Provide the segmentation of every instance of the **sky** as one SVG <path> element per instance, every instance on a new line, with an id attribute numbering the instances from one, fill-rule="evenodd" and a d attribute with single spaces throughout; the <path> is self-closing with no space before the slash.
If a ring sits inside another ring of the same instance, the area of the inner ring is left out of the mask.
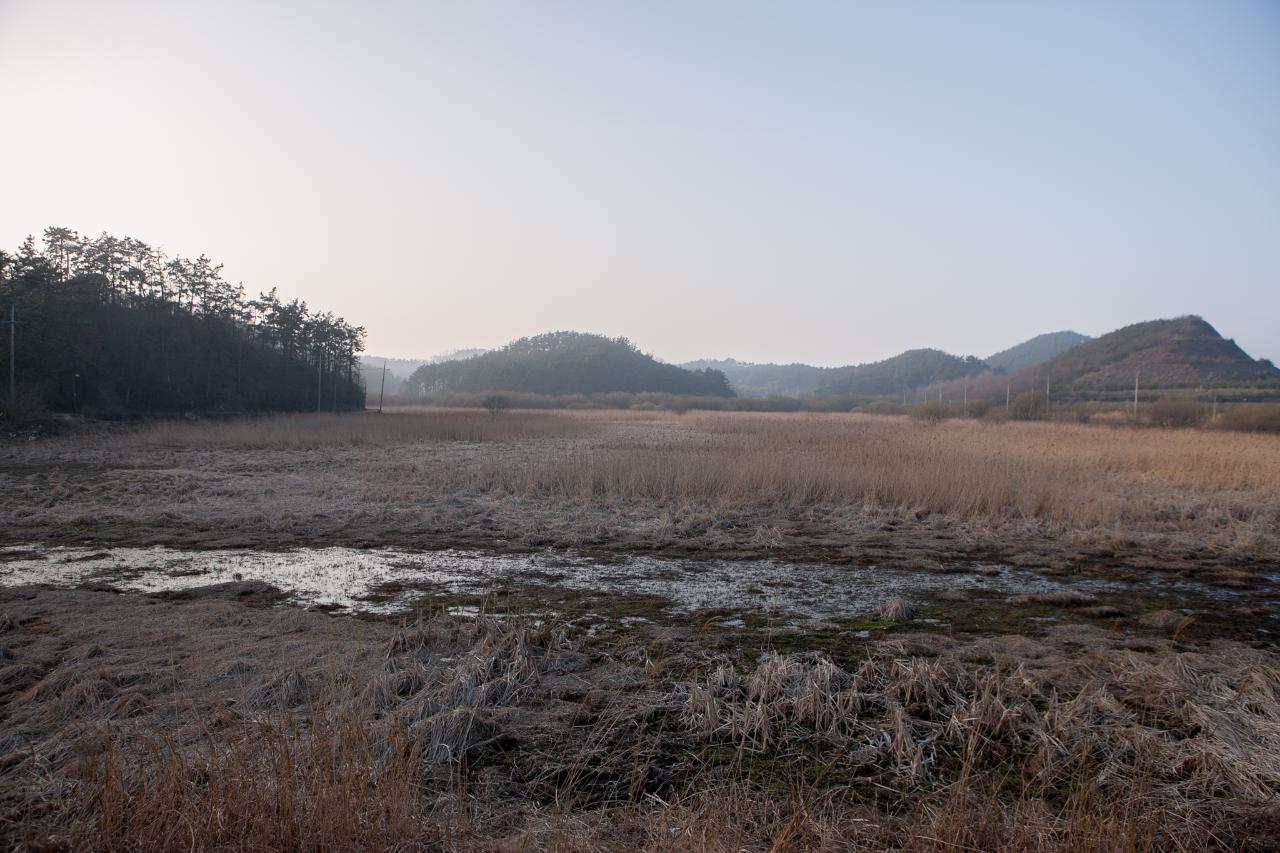
<path id="1" fill-rule="evenodd" d="M 668 362 L 709 357 L 835 365 L 871 361 L 923 345 L 982 357 L 1039 333 L 1068 328 L 1094 335 L 1140 320 L 1199 313 L 1255 356 L 1280 360 L 1280 3 L 1268 0 L 1010 2 L 552 2 L 80 2 L 0 0 L 0 246 L 10 249 L 49 224 L 139 238 L 177 255 L 209 254 L 253 293 L 274 287 L 367 328 L 369 353 L 413 358 L 562 328 L 626 336 Z"/>

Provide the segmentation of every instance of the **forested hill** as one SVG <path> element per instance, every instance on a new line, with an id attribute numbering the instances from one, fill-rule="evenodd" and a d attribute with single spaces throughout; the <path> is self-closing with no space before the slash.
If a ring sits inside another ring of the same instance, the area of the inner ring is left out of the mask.
<path id="1" fill-rule="evenodd" d="M 1010 373 L 1045 362 L 1076 346 L 1092 339 L 1088 336 L 1072 331 L 1060 331 L 1042 334 L 988 357 L 984 360 L 992 369 L 1001 372 Z"/>
<path id="2" fill-rule="evenodd" d="M 884 395 L 895 394 L 936 382 L 978 374 L 988 369 L 985 363 L 974 357 L 960 357 L 934 349 L 918 349 L 907 351 L 888 359 L 878 362 L 836 369 L 825 376 L 817 393 L 825 395 Z"/>
<path id="3" fill-rule="evenodd" d="M 523 338 L 498 349 L 471 358 L 425 365 L 414 372 L 409 383 L 422 393 L 493 391 L 508 391 L 555 395 L 613 392 L 663 392 L 681 395 L 729 397 L 734 395 L 724 374 L 715 370 L 692 371 L 661 362 L 639 351 L 629 340 L 576 332 L 561 331 Z"/>
<path id="4" fill-rule="evenodd" d="M 0 252 L 0 317 L 7 327 L 11 306 L 16 317 L 15 361 L 16 401 L 10 402 L 8 340 L 0 348 L 0 411 L 10 418 L 51 410 L 111 417 L 143 413 L 363 409 L 364 391 L 355 368 L 365 331 L 329 313 L 315 312 L 301 301 L 281 302 L 275 290 L 247 299 L 243 286 L 223 280 L 221 266 L 202 255 L 194 260 L 168 256 L 138 240 L 107 235 L 86 239 L 67 228 L 47 228 L 40 247 L 31 236 L 13 253 Z"/>

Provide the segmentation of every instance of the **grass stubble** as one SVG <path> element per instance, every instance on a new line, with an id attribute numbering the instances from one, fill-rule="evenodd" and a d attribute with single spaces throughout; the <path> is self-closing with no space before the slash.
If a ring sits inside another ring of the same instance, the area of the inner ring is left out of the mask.
<path id="1" fill-rule="evenodd" d="M 0 839 L 17 849 L 206 850 L 1222 850 L 1275 850 L 1280 829 L 1280 676 L 1274 651 L 1223 638 L 1182 636 L 1179 625 L 1058 624 L 1031 635 L 951 636 L 914 624 L 908 642 L 868 641 L 860 658 L 837 661 L 791 637 L 785 649 L 717 643 L 689 628 L 650 626 L 598 637 L 553 621 L 420 615 L 400 626 L 248 604 L 243 583 L 171 601 L 94 591 L 0 590 Z M 497 542 L 627 548 L 644 541 L 787 557 L 819 538 L 825 548 L 880 542 L 887 551 L 943 530 L 938 553 L 974 538 L 1021 538 L 1018 549 L 1123 556 L 1146 547 L 1181 565 L 1274 565 L 1280 516 L 1280 437 L 1190 430 L 1133 430 L 1062 424 L 917 423 L 903 419 L 828 415 L 407 412 L 376 417 L 286 417 L 251 423 L 173 424 L 5 448 L 3 521 L 20 536 L 65 528 L 100 538 L 103 518 L 127 520 L 143 542 L 171 529 L 318 528 L 333 514 L 375 538 L 434 525 L 467 543 L 470 529 Z"/>

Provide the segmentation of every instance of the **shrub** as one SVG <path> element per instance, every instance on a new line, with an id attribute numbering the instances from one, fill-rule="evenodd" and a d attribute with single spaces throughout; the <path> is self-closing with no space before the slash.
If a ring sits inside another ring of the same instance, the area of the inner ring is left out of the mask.
<path id="1" fill-rule="evenodd" d="M 490 414 L 498 414 L 507 411 L 510 407 L 510 403 L 505 396 L 493 394 L 482 397 L 481 404 Z"/>
<path id="2" fill-rule="evenodd" d="M 1203 405 L 1193 400 L 1183 399 L 1160 399 L 1149 405 L 1146 412 L 1148 420 L 1154 426 L 1173 428 L 1183 428 L 1196 426 L 1203 423 L 1207 414 Z"/>
<path id="3" fill-rule="evenodd" d="M 968 416 L 975 418 L 984 418 L 992 408 L 991 402 L 986 400 L 969 401 L 966 408 Z"/>
<path id="4" fill-rule="evenodd" d="M 948 413 L 944 404 L 935 400 L 933 401 L 928 401 L 918 404 L 912 408 L 911 413 L 912 417 L 932 423 L 937 423 L 948 417 Z"/>
<path id="5" fill-rule="evenodd" d="M 1215 423 L 1221 428 L 1249 432 L 1280 432 L 1280 404 L 1244 404 L 1229 409 L 1222 413 Z"/>
<path id="6" fill-rule="evenodd" d="M 1036 420 L 1043 419 L 1046 415 L 1046 396 L 1044 392 L 1032 390 L 1020 393 L 1012 399 L 1009 409 L 1009 417 L 1020 420 Z"/>

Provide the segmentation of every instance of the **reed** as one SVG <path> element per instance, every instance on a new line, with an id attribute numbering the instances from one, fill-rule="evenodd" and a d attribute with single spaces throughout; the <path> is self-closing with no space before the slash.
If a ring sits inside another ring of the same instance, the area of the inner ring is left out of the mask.
<path id="1" fill-rule="evenodd" d="M 1078 528 L 1162 521 L 1193 527 L 1280 524 L 1280 437 L 1196 430 L 1157 431 L 1056 423 L 991 424 L 957 420 L 936 425 L 893 417 L 846 415 L 791 415 L 718 414 L 686 417 L 686 421 L 659 420 L 651 438 L 633 443 L 587 442 L 571 447 L 548 446 L 543 453 L 517 459 L 496 456 L 445 476 L 450 488 L 471 488 L 520 495 L 556 495 L 582 501 L 642 500 L 747 506 L 854 504 L 989 520 L 1035 518 Z"/>

